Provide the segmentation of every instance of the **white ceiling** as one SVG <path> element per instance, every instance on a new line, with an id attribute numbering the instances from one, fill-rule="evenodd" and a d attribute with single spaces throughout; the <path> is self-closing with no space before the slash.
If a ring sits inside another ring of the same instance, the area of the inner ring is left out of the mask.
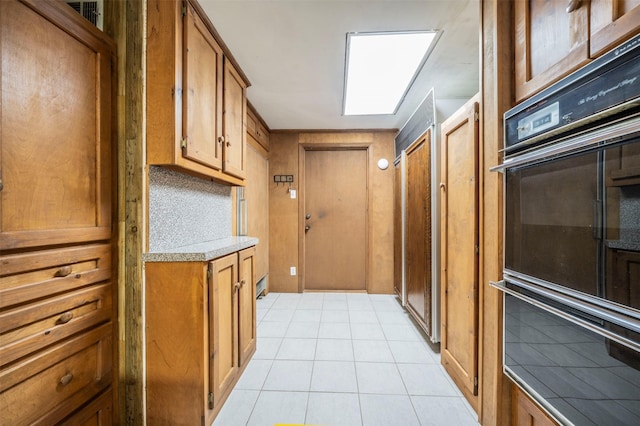
<path id="1" fill-rule="evenodd" d="M 252 84 L 248 91 L 248 98 L 271 129 L 352 129 L 401 128 L 431 88 L 434 88 L 436 99 L 470 99 L 479 89 L 479 0 L 417 0 L 413 1 L 391 0 L 382 1 L 366 0 L 253 0 L 198 0 Z M 342 116 L 342 103 L 346 32 L 425 30 L 444 30 L 441 37 L 396 114 L 379 116 Z"/>

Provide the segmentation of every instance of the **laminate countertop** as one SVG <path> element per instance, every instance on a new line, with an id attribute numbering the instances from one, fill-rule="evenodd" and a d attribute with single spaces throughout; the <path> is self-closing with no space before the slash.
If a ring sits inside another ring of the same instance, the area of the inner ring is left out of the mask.
<path id="1" fill-rule="evenodd" d="M 202 262 L 209 261 L 246 248 L 257 245 L 259 241 L 256 237 L 238 236 L 218 239 L 201 243 L 177 247 L 156 252 L 148 252 L 143 254 L 143 262 Z"/>

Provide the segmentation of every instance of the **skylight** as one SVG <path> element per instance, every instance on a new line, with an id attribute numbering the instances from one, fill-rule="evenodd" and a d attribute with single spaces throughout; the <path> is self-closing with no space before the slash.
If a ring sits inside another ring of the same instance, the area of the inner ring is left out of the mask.
<path id="1" fill-rule="evenodd" d="M 347 33 L 347 45 L 343 115 L 371 115 L 394 114 L 427 57 L 439 35 L 439 31 L 414 31 L 408 32 Z"/>

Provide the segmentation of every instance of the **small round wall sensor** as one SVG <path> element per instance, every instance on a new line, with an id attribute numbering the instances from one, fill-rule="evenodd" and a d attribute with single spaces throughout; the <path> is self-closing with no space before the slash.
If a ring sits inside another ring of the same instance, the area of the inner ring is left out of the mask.
<path id="1" fill-rule="evenodd" d="M 377 164 L 379 169 L 384 170 L 385 170 L 388 168 L 389 164 L 388 160 L 384 158 L 383 158 L 379 160 Z"/>

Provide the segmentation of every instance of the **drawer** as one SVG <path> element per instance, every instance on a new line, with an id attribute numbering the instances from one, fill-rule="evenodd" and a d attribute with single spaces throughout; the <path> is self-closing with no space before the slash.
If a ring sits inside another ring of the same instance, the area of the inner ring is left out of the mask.
<path id="1" fill-rule="evenodd" d="M 101 395 L 74 414 L 59 424 L 62 426 L 74 426 L 78 425 L 87 426 L 107 426 L 113 424 L 113 395 L 110 388 L 108 391 Z"/>
<path id="2" fill-rule="evenodd" d="M 112 324 L 108 323 L 93 330 L 52 347 L 8 368 L 0 370 L 0 424 L 14 426 L 32 424 L 50 425 L 61 421 L 75 410 L 109 387 L 112 380 Z"/>
<path id="3" fill-rule="evenodd" d="M 92 245 L 0 256 L 0 309 L 26 303 L 34 299 L 46 297 L 110 279 L 111 275 L 111 250 L 110 245 Z"/>
<path id="4" fill-rule="evenodd" d="M 108 322 L 112 316 L 112 283 L 105 283 L 74 291 L 9 310 L 0 311 L 0 367 L 79 332 L 104 322 Z"/>

